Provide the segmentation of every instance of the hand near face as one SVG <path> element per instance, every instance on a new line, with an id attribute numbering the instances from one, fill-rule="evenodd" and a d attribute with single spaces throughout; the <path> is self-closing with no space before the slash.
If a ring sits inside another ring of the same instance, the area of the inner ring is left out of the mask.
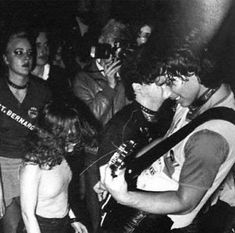
<path id="1" fill-rule="evenodd" d="M 115 88 L 117 84 L 117 81 L 116 76 L 121 67 L 121 65 L 120 60 L 115 60 L 117 61 L 110 61 L 110 62 L 105 64 L 104 67 L 104 73 L 106 78 L 107 78 L 109 86 L 112 88 Z"/>

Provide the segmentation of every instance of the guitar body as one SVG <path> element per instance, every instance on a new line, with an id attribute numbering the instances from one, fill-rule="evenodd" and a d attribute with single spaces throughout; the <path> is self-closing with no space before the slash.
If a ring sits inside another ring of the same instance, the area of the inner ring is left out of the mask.
<path id="1" fill-rule="evenodd" d="M 172 223 L 170 219 L 166 216 L 161 216 L 152 214 L 148 214 L 142 211 L 132 208 L 118 204 L 112 197 L 110 193 L 103 203 L 101 207 L 102 212 L 100 225 L 101 229 L 103 229 L 105 233 L 167 233 L 169 230 Z M 132 141 L 127 141 L 121 145 L 113 155 L 109 161 L 109 165 L 112 171 L 112 176 L 115 177 L 117 169 L 122 169 L 125 165 L 126 160 L 128 156 L 132 153 L 137 144 Z"/>
<path id="2" fill-rule="evenodd" d="M 106 233 L 168 233 L 173 222 L 166 216 L 150 214 L 144 212 L 136 209 L 121 205 L 115 202 L 113 203 L 112 210 L 108 213 L 104 222 L 103 221 L 102 229 L 104 229 Z"/>

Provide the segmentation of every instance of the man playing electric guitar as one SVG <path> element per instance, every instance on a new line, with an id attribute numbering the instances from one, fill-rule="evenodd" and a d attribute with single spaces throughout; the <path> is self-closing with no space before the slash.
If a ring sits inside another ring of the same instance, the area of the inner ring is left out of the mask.
<path id="1" fill-rule="evenodd" d="M 105 171 L 102 175 L 102 185 L 112 196 L 119 204 L 137 209 L 142 211 L 160 216 L 167 216 L 172 222 L 172 226 L 168 229 L 161 231 L 163 229 L 155 229 L 155 233 L 162 232 L 175 232 L 179 233 L 192 232 L 214 232 L 219 233 L 222 229 L 223 219 L 218 225 L 216 221 L 211 220 L 211 224 L 208 229 L 198 229 L 202 226 L 194 227 L 202 209 L 210 198 L 209 206 L 216 204 L 217 205 L 232 206 L 235 202 L 234 181 L 231 173 L 231 169 L 235 161 L 235 125 L 228 121 L 218 119 L 207 121 L 199 126 L 192 132 L 160 158 L 154 162 L 139 175 L 137 182 L 137 186 L 138 190 L 129 190 L 125 177 L 125 169 L 120 170 L 116 177 L 111 176 L 111 169 L 106 165 Z M 235 109 L 235 101 L 234 96 L 229 85 L 224 83 L 220 73 L 215 71 L 215 61 L 211 55 L 207 52 L 196 53 L 192 50 L 193 46 L 184 42 L 184 45 L 170 49 L 169 47 L 165 56 L 160 59 L 158 63 L 162 64 L 162 72 L 165 76 L 165 82 L 161 87 L 164 93 L 166 86 L 170 88 L 172 99 L 176 100 L 178 104 L 172 125 L 168 131 L 167 136 L 171 135 L 203 113 L 215 107 L 226 107 L 231 109 Z"/>

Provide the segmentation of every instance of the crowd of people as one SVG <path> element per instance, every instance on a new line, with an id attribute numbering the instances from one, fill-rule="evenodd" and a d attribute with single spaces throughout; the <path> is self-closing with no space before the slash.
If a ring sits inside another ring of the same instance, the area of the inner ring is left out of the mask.
<path id="1" fill-rule="evenodd" d="M 59 30 L 37 21 L 16 23 L 13 27 L 6 27 L 1 39 L 0 120 L 0 231 L 4 233 L 184 233 L 232 233 L 235 228 L 234 212 L 235 198 L 235 187 L 233 169 L 235 158 L 235 98 L 229 82 L 223 78 L 220 68 L 219 59 L 211 49 L 208 42 L 199 47 L 195 45 L 200 34 L 200 30 L 185 37 L 169 36 L 156 42 L 159 31 L 154 21 L 144 20 L 133 25 L 111 17 L 95 34 L 88 12 L 76 16 L 75 25 L 72 32 L 63 37 Z"/>

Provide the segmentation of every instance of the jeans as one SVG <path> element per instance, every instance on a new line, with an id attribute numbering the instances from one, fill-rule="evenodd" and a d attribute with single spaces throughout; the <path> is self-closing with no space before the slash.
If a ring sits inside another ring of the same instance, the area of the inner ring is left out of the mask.
<path id="1" fill-rule="evenodd" d="M 39 226 L 41 231 L 41 233 L 69 233 L 71 229 L 69 221 L 69 217 L 67 216 L 63 218 L 45 218 L 37 215 L 36 217 L 38 221 Z M 19 225 L 17 233 L 27 233 L 27 232 L 22 221 Z"/>
<path id="2" fill-rule="evenodd" d="M 1 229 L 1 225 L 0 228 L 0 232 L 7 233 L 16 233 L 18 224 L 21 218 L 20 202 L 20 198 L 18 197 L 14 198 L 13 197 L 11 204 L 7 206 L 5 214 L 1 220 L 2 222 L 2 232 Z"/>

